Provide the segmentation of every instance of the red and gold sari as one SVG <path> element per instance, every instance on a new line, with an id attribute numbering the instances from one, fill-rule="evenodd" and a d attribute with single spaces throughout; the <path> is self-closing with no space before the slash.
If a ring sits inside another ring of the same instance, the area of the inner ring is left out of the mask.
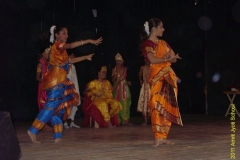
<path id="1" fill-rule="evenodd" d="M 151 64 L 151 71 L 149 80 L 150 86 L 150 100 L 149 105 L 151 112 L 152 129 L 154 134 L 155 138 L 162 138 L 166 139 L 168 135 L 172 123 L 182 125 L 182 122 L 179 110 L 177 98 L 177 94 L 178 90 L 177 85 L 177 77 L 172 68 L 170 62 L 165 62 L 163 63 L 155 64 Z M 168 54 L 171 49 L 169 45 L 163 40 L 159 40 L 158 44 L 154 43 L 150 40 L 146 40 L 142 46 L 143 52 L 143 56 L 147 59 L 147 53 L 153 53 L 155 57 L 160 58 L 164 58 L 164 55 Z"/>
<path id="2" fill-rule="evenodd" d="M 38 94 L 37 99 L 38 97 L 38 103 L 39 111 L 43 108 L 45 104 L 47 99 L 46 92 L 47 91 L 43 91 L 42 88 L 42 83 L 41 80 L 38 84 Z M 43 77 L 47 71 L 47 62 L 48 61 L 44 60 L 44 58 L 42 58 L 39 60 L 39 64 L 40 62 L 42 67 L 41 68 L 37 68 L 37 72 L 41 72 L 41 76 Z"/>

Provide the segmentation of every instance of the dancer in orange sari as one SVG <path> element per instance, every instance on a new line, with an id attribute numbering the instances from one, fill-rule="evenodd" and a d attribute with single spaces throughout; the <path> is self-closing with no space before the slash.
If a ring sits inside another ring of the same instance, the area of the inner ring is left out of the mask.
<path id="1" fill-rule="evenodd" d="M 156 18 L 152 18 L 144 24 L 144 29 L 142 35 L 142 39 L 145 40 L 142 44 L 142 52 L 145 59 L 151 63 L 151 71 L 149 79 L 150 87 L 150 100 L 149 104 L 151 112 L 152 129 L 154 134 L 155 140 L 153 146 L 157 146 L 160 144 L 174 144 L 166 139 L 167 138 L 172 123 L 182 125 L 182 122 L 179 110 L 177 99 L 177 94 L 178 90 L 177 85 L 177 77 L 172 68 L 171 67 L 171 63 L 176 63 L 177 59 L 181 59 L 177 53 L 176 55 L 166 41 L 157 39 L 161 37 L 164 31 L 163 25 L 162 21 Z"/>

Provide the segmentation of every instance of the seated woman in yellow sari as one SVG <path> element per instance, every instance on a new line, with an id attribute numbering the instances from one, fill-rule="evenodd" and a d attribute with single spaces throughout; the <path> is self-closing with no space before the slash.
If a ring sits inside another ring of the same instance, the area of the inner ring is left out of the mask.
<path id="1" fill-rule="evenodd" d="M 87 84 L 87 87 L 85 92 L 87 96 L 91 98 L 92 102 L 89 106 L 83 105 L 83 109 L 85 116 L 90 116 L 97 122 L 100 127 L 107 127 L 111 128 L 119 126 L 119 122 L 113 121 L 114 116 L 115 116 L 123 109 L 119 101 L 113 97 L 113 96 L 111 83 L 106 79 L 107 70 L 106 66 L 103 66 L 98 72 L 98 78 L 92 81 Z M 95 111 L 94 110 L 95 106 L 97 108 L 100 114 L 99 114 Z"/>
<path id="2" fill-rule="evenodd" d="M 149 105 L 151 112 L 152 129 L 155 137 L 155 141 L 153 146 L 157 146 L 160 144 L 174 144 L 167 140 L 166 140 L 172 123 L 182 125 L 182 122 L 178 106 L 177 97 L 177 90 L 178 92 L 177 83 L 177 77 L 172 68 L 171 67 L 171 63 L 176 63 L 177 59 L 181 59 L 177 53 L 176 55 L 166 41 L 158 39 L 158 37 L 161 37 L 164 31 L 163 25 L 162 21 L 156 18 L 152 18 L 144 24 L 144 29 L 142 34 L 142 38 L 144 41 L 142 44 L 142 52 L 145 59 L 151 63 L 151 70 L 149 79 L 150 87 L 150 98 Z"/>

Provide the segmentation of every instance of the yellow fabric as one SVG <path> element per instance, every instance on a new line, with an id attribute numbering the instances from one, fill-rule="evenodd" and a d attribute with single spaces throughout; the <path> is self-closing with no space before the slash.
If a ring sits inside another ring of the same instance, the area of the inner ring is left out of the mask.
<path id="1" fill-rule="evenodd" d="M 104 82 L 97 81 L 99 80 L 94 80 L 90 82 L 89 83 L 87 86 L 87 92 L 86 94 L 93 100 L 93 104 L 98 108 L 104 118 L 105 121 L 108 122 L 110 121 L 110 117 L 111 117 L 117 114 L 122 110 L 122 106 L 121 105 L 117 100 L 113 98 L 112 91 L 112 87 L 111 83 L 107 80 L 102 81 Z M 110 106 L 110 110 L 109 112 L 108 105 Z"/>
<path id="2" fill-rule="evenodd" d="M 39 130 L 43 128 L 45 125 L 46 124 L 37 119 L 35 119 L 32 125 L 33 127 Z"/>
<path id="3" fill-rule="evenodd" d="M 150 52 L 154 53 L 155 56 L 159 58 L 164 58 L 164 55 L 168 53 L 170 50 L 166 44 L 166 42 L 162 40 L 159 40 L 158 44 L 156 48 L 146 47 L 145 51 L 146 49 L 149 53 Z M 171 63 L 169 62 L 164 62 L 166 63 L 152 64 L 151 65 L 151 72 L 149 80 L 150 82 L 154 76 L 155 77 L 156 74 L 163 68 L 169 66 L 171 66 Z"/>
<path id="4" fill-rule="evenodd" d="M 65 43 L 55 42 L 52 47 L 49 55 L 49 64 L 59 66 L 65 65 L 67 63 L 68 59 L 68 55 L 66 50 L 63 50 L 63 45 L 64 47 Z"/>
<path id="5" fill-rule="evenodd" d="M 66 80 L 67 76 L 67 74 L 65 70 L 64 69 L 57 66 L 53 66 L 53 68 L 46 73 L 43 79 L 42 90 L 46 90 L 53 87 L 54 86 L 60 83 L 61 83 Z"/>
<path id="6" fill-rule="evenodd" d="M 58 124 L 53 126 L 53 131 L 54 133 L 61 132 L 63 131 L 63 127 L 62 124 Z"/>
<path id="7" fill-rule="evenodd" d="M 63 82 L 67 77 L 67 73 L 65 69 L 64 69 L 60 67 L 66 64 L 68 60 L 68 56 L 67 51 L 62 49 L 65 43 L 63 43 L 55 42 L 52 47 L 49 56 L 49 64 L 52 65 L 53 68 L 51 69 L 44 75 L 42 89 L 45 90 L 51 88 L 56 85 Z"/>
<path id="8" fill-rule="evenodd" d="M 94 80 L 90 82 L 89 83 L 87 86 L 87 95 L 91 97 L 92 100 L 95 99 L 96 95 L 100 95 L 101 98 L 113 98 L 112 90 L 112 86 L 110 82 L 107 80 L 103 80 L 105 81 L 101 82 L 97 80 Z"/>
<path id="9" fill-rule="evenodd" d="M 152 123 L 152 130 L 154 134 L 155 139 L 156 138 L 160 138 L 159 139 L 161 138 L 166 139 L 167 137 L 172 123 L 164 117 L 158 113 L 160 112 L 156 110 L 153 110 L 151 115 Z"/>
<path id="10" fill-rule="evenodd" d="M 151 64 L 151 71 L 149 80 L 151 92 L 150 90 L 150 99 L 149 106 L 151 110 L 152 129 L 154 134 L 155 138 L 167 138 L 172 122 L 182 126 L 181 116 L 180 115 L 179 109 L 177 105 L 177 94 L 178 90 L 177 85 L 177 77 L 171 67 L 171 62 L 165 62 L 163 63 L 155 64 Z M 155 57 L 164 58 L 164 55 L 167 55 L 171 48 L 170 49 L 164 40 L 160 40 L 155 48 L 148 46 L 144 49 L 148 54 L 149 52 L 153 53 Z M 170 92 L 174 92 L 171 95 Z M 176 106 L 172 106 L 173 103 Z M 164 91 L 161 89 L 165 89 Z"/>

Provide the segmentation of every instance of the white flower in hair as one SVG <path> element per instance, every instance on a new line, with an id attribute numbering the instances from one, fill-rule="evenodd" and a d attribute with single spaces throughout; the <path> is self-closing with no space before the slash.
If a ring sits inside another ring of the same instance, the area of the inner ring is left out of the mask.
<path id="1" fill-rule="evenodd" d="M 144 24 L 144 27 L 145 31 L 147 34 L 148 36 L 150 34 L 148 21 L 147 20 Z"/>
<path id="2" fill-rule="evenodd" d="M 50 42 L 53 43 L 54 43 L 54 30 L 56 27 L 57 26 L 52 26 L 50 29 L 50 34 L 51 32 L 50 38 Z"/>

